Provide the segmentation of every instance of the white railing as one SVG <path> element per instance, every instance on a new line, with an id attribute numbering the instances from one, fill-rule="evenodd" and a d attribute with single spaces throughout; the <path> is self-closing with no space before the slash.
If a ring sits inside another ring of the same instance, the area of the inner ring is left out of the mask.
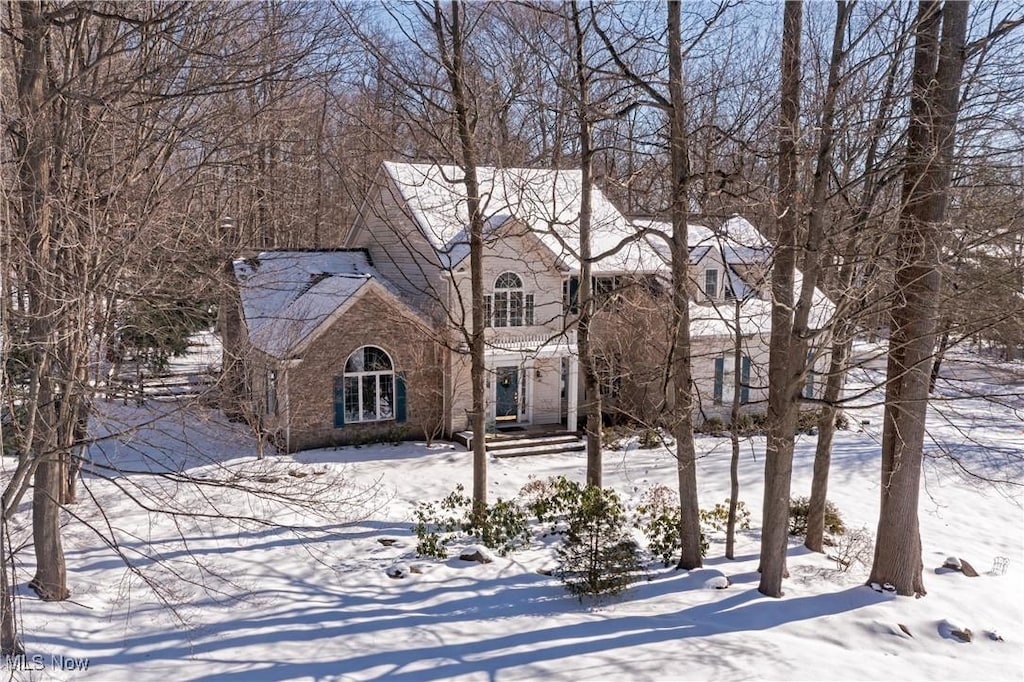
<path id="1" fill-rule="evenodd" d="M 574 348 L 577 342 L 576 330 L 568 330 L 561 332 L 554 331 L 542 333 L 522 334 L 506 329 L 489 331 L 486 339 L 486 343 L 489 350 L 509 351 L 519 352 L 526 351 L 541 351 L 568 350 Z"/>

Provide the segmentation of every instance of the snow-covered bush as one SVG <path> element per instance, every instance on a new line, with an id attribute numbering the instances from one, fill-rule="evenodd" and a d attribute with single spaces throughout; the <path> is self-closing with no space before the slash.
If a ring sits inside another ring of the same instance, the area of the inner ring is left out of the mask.
<path id="1" fill-rule="evenodd" d="M 611 489 L 591 487 L 583 490 L 578 505 L 569 511 L 568 528 L 564 542 L 558 550 L 560 564 L 558 575 L 570 592 L 578 596 L 591 595 L 595 596 L 616 594 L 624 590 L 633 580 L 640 567 L 636 543 L 626 533 L 626 514 L 617 493 Z"/>

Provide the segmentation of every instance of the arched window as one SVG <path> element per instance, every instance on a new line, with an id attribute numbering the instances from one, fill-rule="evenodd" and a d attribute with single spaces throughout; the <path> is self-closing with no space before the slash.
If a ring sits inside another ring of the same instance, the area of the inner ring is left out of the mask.
<path id="1" fill-rule="evenodd" d="M 498 276 L 494 284 L 493 305 L 488 305 L 490 297 L 485 297 L 485 307 L 493 309 L 485 312 L 485 317 L 491 317 L 493 327 L 511 327 L 530 326 L 534 325 L 534 295 L 524 293 L 522 279 L 513 272 L 505 272 Z"/>
<path id="2" fill-rule="evenodd" d="M 383 350 L 374 346 L 364 346 L 349 356 L 344 369 L 343 388 L 344 424 L 350 423 L 380 421 L 395 419 L 395 376 L 393 363 L 389 355 Z"/>

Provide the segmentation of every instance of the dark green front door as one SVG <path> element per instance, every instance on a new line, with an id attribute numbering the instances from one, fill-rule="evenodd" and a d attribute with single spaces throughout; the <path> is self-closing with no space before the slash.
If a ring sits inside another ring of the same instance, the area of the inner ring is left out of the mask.
<path id="1" fill-rule="evenodd" d="M 496 421 L 516 421 L 518 416 L 519 388 L 519 367 L 498 367 L 496 371 Z"/>

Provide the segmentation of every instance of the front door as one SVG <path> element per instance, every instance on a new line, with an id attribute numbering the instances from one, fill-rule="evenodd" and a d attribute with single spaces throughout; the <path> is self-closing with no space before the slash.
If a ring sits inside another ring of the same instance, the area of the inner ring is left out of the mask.
<path id="1" fill-rule="evenodd" d="M 497 421 L 517 421 L 519 409 L 519 376 L 520 372 L 518 367 L 497 367 L 496 372 L 496 391 L 495 404 L 496 408 L 495 417 Z"/>

